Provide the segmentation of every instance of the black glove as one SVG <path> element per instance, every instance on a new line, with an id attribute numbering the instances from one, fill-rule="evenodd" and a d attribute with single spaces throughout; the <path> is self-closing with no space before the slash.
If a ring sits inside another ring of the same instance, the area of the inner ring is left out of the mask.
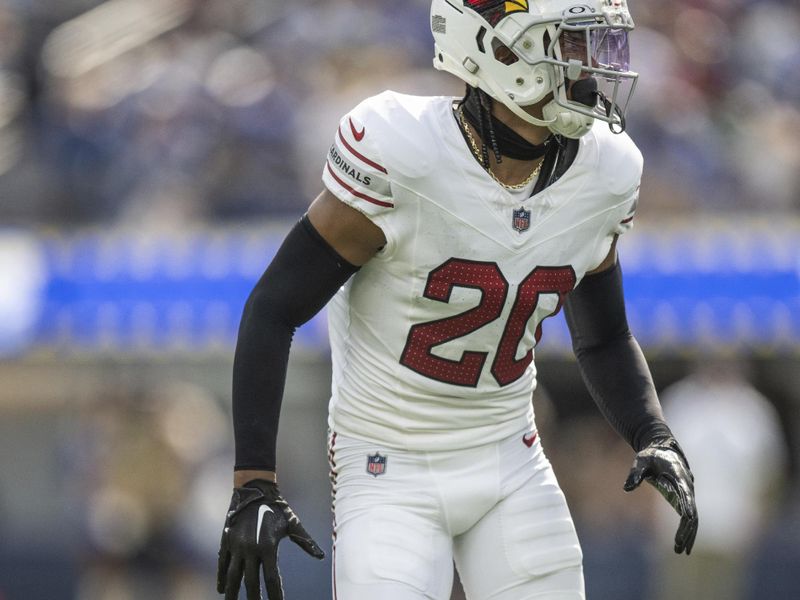
<path id="1" fill-rule="evenodd" d="M 248 600 L 261 600 L 260 577 L 259 568 L 263 569 L 263 573 L 268 600 L 283 600 L 284 596 L 277 561 L 278 545 L 281 539 L 287 536 L 311 556 L 318 559 L 324 558 L 324 553 L 303 527 L 298 518 L 281 495 L 276 484 L 265 480 L 252 480 L 242 487 L 234 489 L 230 507 L 227 514 L 220 546 L 217 579 L 217 589 L 220 594 L 225 594 L 225 600 L 237 600 L 243 575 Z"/>
<path id="2" fill-rule="evenodd" d="M 655 441 L 637 453 L 632 468 L 623 488 L 629 492 L 638 487 L 644 479 L 654 486 L 676 511 L 681 518 L 675 538 L 675 552 L 679 554 L 685 551 L 689 555 L 695 540 L 698 527 L 698 517 L 694 493 L 694 477 L 684 454 L 674 437 Z"/>

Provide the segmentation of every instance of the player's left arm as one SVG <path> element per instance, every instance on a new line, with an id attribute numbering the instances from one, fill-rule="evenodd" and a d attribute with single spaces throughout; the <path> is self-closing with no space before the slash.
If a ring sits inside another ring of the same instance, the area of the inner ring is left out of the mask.
<path id="1" fill-rule="evenodd" d="M 691 552 L 698 526 L 698 518 L 694 495 L 693 477 L 687 459 L 665 421 L 649 368 L 639 345 L 629 329 L 625 308 L 621 269 L 617 257 L 615 237 L 608 255 L 602 263 L 585 277 L 565 301 L 565 313 L 580 371 L 587 387 L 604 416 L 637 453 L 633 467 L 624 486 L 625 491 L 634 490 L 644 479 L 652 484 L 676 510 L 681 518 L 675 541 L 675 553 Z"/>

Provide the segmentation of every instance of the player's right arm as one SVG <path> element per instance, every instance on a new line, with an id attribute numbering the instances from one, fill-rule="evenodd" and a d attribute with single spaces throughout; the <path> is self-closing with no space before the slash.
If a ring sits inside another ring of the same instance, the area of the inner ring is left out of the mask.
<path id="1" fill-rule="evenodd" d="M 347 205 L 341 201 L 329 191 L 325 190 L 317 197 L 308 210 L 308 217 L 314 227 L 331 247 L 344 258 L 354 265 L 361 266 L 370 260 L 386 242 L 383 231 L 361 212 Z"/>
<path id="2" fill-rule="evenodd" d="M 366 263 L 385 242 L 383 232 L 360 212 L 344 204 L 329 191 L 325 189 L 311 205 L 307 214 L 309 222 L 325 241 L 343 258 L 352 265 L 359 267 Z M 275 471 L 241 466 L 234 471 L 234 487 L 241 487 L 251 480 L 260 479 L 276 482 L 277 478 Z"/>
<path id="3" fill-rule="evenodd" d="M 307 213 L 288 234 L 273 260 L 250 294 L 243 312 L 234 359 L 232 400 L 236 455 L 233 496 L 226 520 L 221 543 L 218 570 L 218 590 L 228 600 L 236 600 L 243 577 L 249 600 L 260 600 L 260 579 L 263 574 L 269 600 L 283 600 L 283 593 L 276 560 L 279 540 L 287 536 L 312 556 L 320 559 L 325 555 L 303 527 L 278 490 L 275 475 L 277 430 L 291 342 L 295 329 L 313 317 L 348 279 L 385 244 L 383 232 L 360 212 L 342 202 L 329 191 L 324 191 L 314 202 Z"/>

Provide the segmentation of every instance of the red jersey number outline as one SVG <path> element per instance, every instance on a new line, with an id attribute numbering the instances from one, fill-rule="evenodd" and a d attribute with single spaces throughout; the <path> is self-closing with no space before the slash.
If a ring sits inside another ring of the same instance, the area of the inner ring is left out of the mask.
<path id="1" fill-rule="evenodd" d="M 423 295 L 432 300 L 448 303 L 454 287 L 477 289 L 482 293 L 478 305 L 451 317 L 413 325 L 410 329 L 400 360 L 401 364 L 422 375 L 441 382 L 468 387 L 477 387 L 488 353 L 465 349 L 458 361 L 434 355 L 432 351 L 435 347 L 467 335 L 500 318 L 508 294 L 509 284 L 496 263 L 452 258 L 430 272 Z M 517 351 L 542 294 L 558 294 L 556 309 L 544 318 L 558 314 L 567 295 L 575 287 L 576 275 L 572 266 L 538 266 L 519 285 L 514 303 L 506 322 L 491 369 L 493 377 L 501 387 L 511 384 L 522 376 L 532 360 L 532 347 L 520 360 L 516 359 Z M 541 320 L 535 331 L 535 344 L 541 339 Z"/>

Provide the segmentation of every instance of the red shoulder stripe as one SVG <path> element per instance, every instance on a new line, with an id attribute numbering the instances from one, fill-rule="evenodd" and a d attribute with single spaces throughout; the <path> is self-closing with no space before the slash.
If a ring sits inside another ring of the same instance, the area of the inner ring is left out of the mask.
<path id="1" fill-rule="evenodd" d="M 394 208 L 394 204 L 389 202 L 382 201 L 371 197 L 358 191 L 353 188 L 340 178 L 336 174 L 328 161 L 326 165 L 331 176 L 343 187 L 353 195 L 376 205 L 389 208 Z"/>
<path id="2" fill-rule="evenodd" d="M 339 126 L 338 133 L 340 139 L 349 152 L 354 156 L 369 166 L 370 166 L 385 174 L 388 174 L 387 170 L 383 167 L 377 163 L 364 156 L 357 151 L 347 142 L 342 133 L 341 126 Z"/>
<path id="3" fill-rule="evenodd" d="M 634 219 L 634 217 L 633 215 L 629 217 L 620 222 L 620 224 L 626 224 L 630 222 Z"/>

